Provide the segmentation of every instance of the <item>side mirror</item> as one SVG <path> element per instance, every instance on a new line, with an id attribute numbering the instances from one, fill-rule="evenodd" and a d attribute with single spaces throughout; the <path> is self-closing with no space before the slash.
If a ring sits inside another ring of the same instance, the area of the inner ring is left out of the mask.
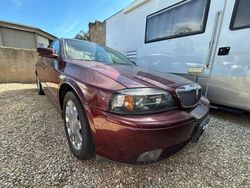
<path id="1" fill-rule="evenodd" d="M 56 59 L 58 56 L 55 52 L 54 49 L 50 48 L 37 48 L 37 51 L 40 56 L 50 58 Z"/>

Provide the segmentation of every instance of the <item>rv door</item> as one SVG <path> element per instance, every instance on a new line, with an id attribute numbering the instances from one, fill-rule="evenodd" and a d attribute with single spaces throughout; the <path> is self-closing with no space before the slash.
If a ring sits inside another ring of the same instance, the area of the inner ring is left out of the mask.
<path id="1" fill-rule="evenodd" d="M 223 22 L 221 24 L 220 32 L 218 38 L 217 44 L 215 50 L 211 56 L 214 56 L 213 62 L 211 62 L 212 71 L 210 80 L 208 82 L 208 86 L 207 95 L 211 102 L 232 107 L 248 110 L 250 110 L 250 18 L 250 0 L 228 0 L 226 3 Z M 200 83 L 205 84 L 205 79 L 200 79 Z"/>

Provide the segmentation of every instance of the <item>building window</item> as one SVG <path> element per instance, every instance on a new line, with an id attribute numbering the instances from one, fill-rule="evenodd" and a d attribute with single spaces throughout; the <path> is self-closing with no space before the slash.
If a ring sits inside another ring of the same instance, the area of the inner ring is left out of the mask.
<path id="1" fill-rule="evenodd" d="M 173 38 L 182 37 L 195 34 L 199 34 L 205 32 L 206 24 L 208 13 L 209 8 L 210 0 L 186 0 L 167 8 L 160 11 L 147 16 L 146 23 L 146 32 L 145 41 L 146 43 L 169 39 Z"/>
<path id="2" fill-rule="evenodd" d="M 48 45 L 44 43 L 39 43 L 38 42 L 37 47 L 42 48 L 46 48 Z"/>
<path id="3" fill-rule="evenodd" d="M 250 0 L 236 0 L 232 17 L 230 27 L 231 30 L 234 30 L 248 28 L 250 27 Z"/>

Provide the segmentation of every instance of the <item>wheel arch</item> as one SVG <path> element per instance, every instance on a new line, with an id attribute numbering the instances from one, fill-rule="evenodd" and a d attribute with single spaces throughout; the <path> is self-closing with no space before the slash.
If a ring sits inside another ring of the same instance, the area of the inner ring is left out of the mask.
<path id="1" fill-rule="evenodd" d="M 93 117 L 89 108 L 87 104 L 85 96 L 79 85 L 74 81 L 72 80 L 68 80 L 60 84 L 58 92 L 60 107 L 61 107 L 61 111 L 63 111 L 63 102 L 65 94 L 70 91 L 73 91 L 76 95 L 80 101 L 82 105 L 86 116 L 90 126 L 90 127 L 93 137 L 95 143 L 95 129 L 94 124 Z"/>
<path id="2" fill-rule="evenodd" d="M 64 97 L 67 92 L 72 91 L 76 94 L 80 101 L 81 101 L 82 105 L 86 103 L 84 95 L 77 83 L 76 83 L 72 81 L 68 80 L 68 81 L 61 83 L 59 89 L 58 93 L 60 106 L 62 111 L 63 109 L 63 103 Z"/>

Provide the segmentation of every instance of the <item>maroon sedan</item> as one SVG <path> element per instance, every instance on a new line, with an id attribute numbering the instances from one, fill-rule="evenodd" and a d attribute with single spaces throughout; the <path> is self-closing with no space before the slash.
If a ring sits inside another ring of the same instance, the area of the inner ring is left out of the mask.
<path id="1" fill-rule="evenodd" d="M 86 160 L 96 155 L 113 161 L 125 163 L 148 163 L 162 159 L 178 151 L 192 139 L 196 143 L 205 129 L 209 120 L 208 116 L 209 112 L 209 102 L 205 97 L 201 96 L 201 87 L 197 84 L 189 80 L 170 74 L 164 74 L 141 68 L 118 52 L 112 49 L 92 43 L 78 40 L 68 39 L 58 39 L 48 48 L 38 48 L 37 50 L 41 58 L 36 65 L 36 74 L 38 90 L 39 95 L 45 93 L 62 114 L 64 121 L 65 129 L 69 145 L 73 153 L 78 159 Z"/>

